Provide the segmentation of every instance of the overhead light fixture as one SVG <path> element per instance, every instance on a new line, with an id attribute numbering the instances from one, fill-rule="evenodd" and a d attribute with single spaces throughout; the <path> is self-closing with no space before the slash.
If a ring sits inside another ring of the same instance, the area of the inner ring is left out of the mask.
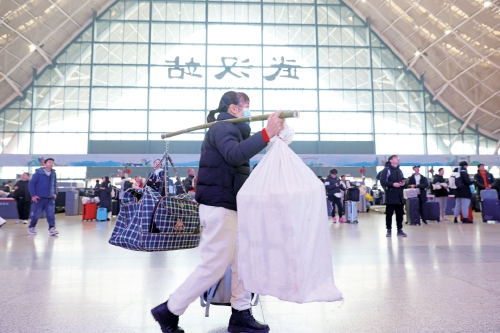
<path id="1" fill-rule="evenodd" d="M 36 46 L 34 44 L 30 44 L 29 46 L 29 50 L 30 52 L 34 52 L 36 50 Z"/>
<path id="2" fill-rule="evenodd" d="M 451 33 L 453 31 L 451 30 L 446 30 L 445 33 L 447 35 Z"/>
<path id="3" fill-rule="evenodd" d="M 351 15 L 348 19 L 350 19 L 348 20 L 352 22 L 353 21 L 353 17 Z"/>
<path id="4" fill-rule="evenodd" d="M 419 55 L 421 54 L 420 50 L 417 50 L 415 53 L 415 57 L 421 56 Z"/>
<path id="5" fill-rule="evenodd" d="M 488 7 L 493 3 L 490 1 L 486 1 L 483 3 L 484 7 Z"/>

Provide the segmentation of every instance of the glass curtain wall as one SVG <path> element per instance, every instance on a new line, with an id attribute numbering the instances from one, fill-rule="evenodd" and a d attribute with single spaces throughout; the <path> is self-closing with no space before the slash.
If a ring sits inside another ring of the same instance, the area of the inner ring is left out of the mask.
<path id="1" fill-rule="evenodd" d="M 53 66 L 45 70 L 25 93 L 25 98 L 14 102 L 0 112 L 0 152 L 5 153 L 38 154 L 87 154 L 89 140 L 160 140 L 160 134 L 204 123 L 207 111 L 217 108 L 220 97 L 227 90 L 245 91 L 250 97 L 252 114 L 268 113 L 279 109 L 302 111 L 301 120 L 289 122 L 296 132 L 295 141 L 375 141 L 376 153 L 449 154 L 492 154 L 497 143 L 468 128 L 463 134 L 457 134 L 462 122 L 440 105 L 424 88 L 420 79 L 405 70 L 405 66 L 375 34 L 340 0 L 248 1 L 190 1 L 122 0 L 113 5 L 71 44 L 55 61 Z M 204 136 L 202 131 L 178 136 L 177 140 L 201 141 Z M 254 129 L 259 130 L 262 124 L 254 124 Z"/>

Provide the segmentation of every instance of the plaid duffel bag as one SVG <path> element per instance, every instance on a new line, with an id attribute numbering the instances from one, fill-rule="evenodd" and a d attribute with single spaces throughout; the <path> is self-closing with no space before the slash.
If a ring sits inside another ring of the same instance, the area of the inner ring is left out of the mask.
<path id="1" fill-rule="evenodd" d="M 114 230 L 109 241 L 110 244 L 132 250 L 148 252 L 159 251 L 167 251 L 193 248 L 199 245 L 201 233 L 198 209 L 198 204 L 187 197 L 161 197 L 159 193 L 148 187 L 135 190 L 130 189 L 125 192 L 122 200 L 121 207 Z"/>

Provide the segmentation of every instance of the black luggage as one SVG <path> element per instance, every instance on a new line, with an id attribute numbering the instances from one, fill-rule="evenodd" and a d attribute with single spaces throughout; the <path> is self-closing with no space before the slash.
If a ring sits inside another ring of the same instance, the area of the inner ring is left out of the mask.
<path id="1" fill-rule="evenodd" d="M 482 214 L 483 222 L 486 222 L 490 220 L 499 221 L 500 221 L 500 201 L 497 199 L 483 199 L 482 204 L 482 211 L 481 209 Z"/>
<path id="2" fill-rule="evenodd" d="M 118 216 L 119 212 L 119 202 L 116 200 L 112 200 L 112 216 Z"/>
<path id="3" fill-rule="evenodd" d="M 419 203 L 419 199 L 418 197 L 416 198 L 408 198 L 406 201 L 406 220 L 407 218 L 406 224 L 415 225 L 420 225 L 420 214 Z"/>
<path id="4" fill-rule="evenodd" d="M 349 200 L 351 201 L 358 202 L 360 199 L 360 191 L 358 187 L 352 187 L 350 188 L 349 188 L 346 194 L 346 200 L 349 201 Z"/>
<path id="5" fill-rule="evenodd" d="M 472 193 L 471 201 L 471 205 L 474 211 L 477 212 L 481 212 L 480 199 L 480 197 L 478 193 L 477 192 L 473 194 Z"/>
<path id="6" fill-rule="evenodd" d="M 426 219 L 427 221 L 431 220 L 435 221 L 440 222 L 440 206 L 438 202 L 431 202 L 429 201 L 425 203 L 426 207 Z"/>

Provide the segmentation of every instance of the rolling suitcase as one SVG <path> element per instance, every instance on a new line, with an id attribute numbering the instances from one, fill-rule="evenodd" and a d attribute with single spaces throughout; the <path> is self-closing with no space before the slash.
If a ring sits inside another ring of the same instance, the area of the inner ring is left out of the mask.
<path id="1" fill-rule="evenodd" d="M 357 202 L 351 201 L 346 201 L 344 207 L 344 209 L 346 217 L 346 222 L 349 223 L 358 223 L 358 219 Z"/>
<path id="2" fill-rule="evenodd" d="M 96 221 L 107 221 L 108 216 L 107 218 L 108 213 L 106 208 L 98 208 L 97 213 Z"/>
<path id="3" fill-rule="evenodd" d="M 418 197 L 416 198 L 408 198 L 406 201 L 406 220 L 407 218 L 406 224 L 415 225 L 420 225 L 420 214 L 419 203 L 419 199 Z"/>
<path id="4" fill-rule="evenodd" d="M 500 221 L 500 202 L 497 198 L 493 199 L 485 198 L 487 199 L 483 199 L 482 204 L 481 210 L 483 221 L 484 222 L 486 222 L 490 220 L 496 221 Z"/>
<path id="5" fill-rule="evenodd" d="M 88 203 L 82 205 L 82 221 L 88 221 L 95 220 L 97 216 L 97 203 Z"/>
<path id="6" fill-rule="evenodd" d="M 440 207 L 438 202 L 429 202 L 429 201 L 425 203 L 426 207 L 426 219 L 427 221 L 431 220 L 435 221 L 440 222 Z"/>

